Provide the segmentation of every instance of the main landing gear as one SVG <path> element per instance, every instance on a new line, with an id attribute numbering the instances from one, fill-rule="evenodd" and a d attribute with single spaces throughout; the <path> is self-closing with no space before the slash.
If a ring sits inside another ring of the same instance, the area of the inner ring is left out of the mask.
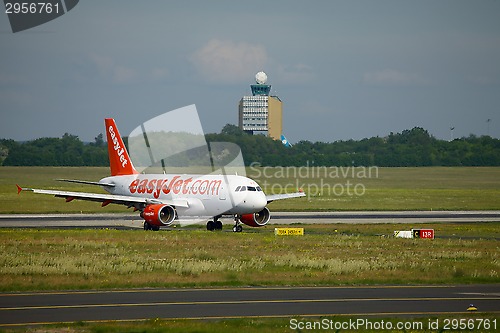
<path id="1" fill-rule="evenodd" d="M 222 224 L 218 219 L 222 216 L 215 216 L 213 221 L 211 220 L 207 222 L 207 230 L 210 231 L 218 230 L 222 230 Z M 233 232 L 242 232 L 243 228 L 241 225 L 240 219 L 239 219 L 238 215 L 235 215 L 234 218 L 235 224 L 232 228 Z"/>
<path id="2" fill-rule="evenodd" d="M 208 221 L 207 224 L 207 230 L 210 231 L 218 230 L 222 230 L 222 223 L 217 219 L 221 217 L 222 216 L 215 216 L 213 221 Z"/>
<path id="3" fill-rule="evenodd" d="M 155 231 L 159 231 L 160 227 L 158 226 L 151 225 L 151 224 L 145 221 L 144 224 L 144 230 L 148 231 L 151 230 Z"/>

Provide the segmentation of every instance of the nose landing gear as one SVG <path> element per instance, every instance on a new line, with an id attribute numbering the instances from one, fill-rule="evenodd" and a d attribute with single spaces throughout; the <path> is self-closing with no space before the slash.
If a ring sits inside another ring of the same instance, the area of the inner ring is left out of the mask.
<path id="1" fill-rule="evenodd" d="M 235 232 L 242 232 L 243 228 L 241 225 L 241 223 L 238 215 L 235 215 L 234 218 L 235 224 L 232 229 L 234 233 Z"/>

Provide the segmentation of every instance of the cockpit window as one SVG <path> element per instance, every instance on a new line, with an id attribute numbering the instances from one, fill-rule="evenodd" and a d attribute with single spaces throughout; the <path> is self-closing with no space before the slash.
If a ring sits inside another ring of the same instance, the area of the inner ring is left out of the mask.
<path id="1" fill-rule="evenodd" d="M 248 191 L 257 191 L 261 192 L 263 191 L 261 187 L 259 186 L 255 187 L 251 186 L 238 186 L 237 188 L 236 186 L 235 192 L 239 192 Z"/>

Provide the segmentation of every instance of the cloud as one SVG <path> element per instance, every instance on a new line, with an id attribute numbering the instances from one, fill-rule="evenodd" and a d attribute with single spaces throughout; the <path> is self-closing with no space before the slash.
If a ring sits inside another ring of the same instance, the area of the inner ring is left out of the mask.
<path id="1" fill-rule="evenodd" d="M 115 84 L 131 84 L 157 82 L 162 81 L 168 78 L 171 72 L 166 68 L 160 67 L 150 67 L 146 66 L 141 68 L 136 67 L 125 66 L 115 61 L 113 58 L 96 54 L 90 54 L 84 60 L 76 61 L 75 64 L 75 68 L 80 69 L 73 72 L 73 77 L 76 81 L 85 82 L 97 80 Z"/>
<path id="2" fill-rule="evenodd" d="M 0 91 L 0 97 L 1 105 L 9 106 L 13 105 L 22 107 L 31 106 L 33 99 L 31 94 L 23 91 L 9 90 Z M 6 106 L 5 109 L 9 109 Z"/>
<path id="3" fill-rule="evenodd" d="M 29 87 L 33 80 L 29 80 L 25 77 L 21 75 L 12 75 L 0 73 L 0 105 L 5 106 L 4 111 L 7 111 L 9 106 L 19 106 L 24 107 L 32 105 L 33 98 L 31 94 L 27 92 Z"/>
<path id="4" fill-rule="evenodd" d="M 400 86 L 421 85 L 425 85 L 430 82 L 419 75 L 414 73 L 408 73 L 390 69 L 385 70 L 365 73 L 363 76 L 363 83 L 368 85 L 383 86 Z"/>
<path id="5" fill-rule="evenodd" d="M 210 82 L 223 83 L 246 82 L 253 77 L 254 73 L 262 69 L 268 61 L 268 56 L 265 48 L 261 45 L 251 44 L 243 42 L 236 42 L 225 40 L 212 39 L 191 56 L 191 61 L 204 78 Z"/>
<path id="6" fill-rule="evenodd" d="M 95 54 L 91 54 L 90 59 L 97 68 L 101 77 L 110 80 L 114 83 L 124 84 L 133 82 L 137 75 L 136 70 L 120 65 L 116 64 L 111 58 Z"/>
<path id="7" fill-rule="evenodd" d="M 168 77 L 170 73 L 168 69 L 156 67 L 151 70 L 151 74 L 150 74 L 152 79 L 160 81 L 165 79 L 168 78 Z"/>
<path id="8" fill-rule="evenodd" d="M 298 105 L 300 112 L 298 113 L 305 115 L 313 115 L 317 116 L 321 115 L 325 115 L 340 114 L 339 110 L 334 110 L 332 106 L 325 105 L 324 103 L 320 102 L 315 99 L 305 99 Z"/>
<path id="9" fill-rule="evenodd" d="M 277 75 L 278 81 L 284 83 L 288 84 L 301 83 L 308 83 L 312 81 L 315 77 L 315 75 L 311 66 L 304 64 L 301 63 L 297 64 L 288 66 L 284 65 L 277 65 Z"/>

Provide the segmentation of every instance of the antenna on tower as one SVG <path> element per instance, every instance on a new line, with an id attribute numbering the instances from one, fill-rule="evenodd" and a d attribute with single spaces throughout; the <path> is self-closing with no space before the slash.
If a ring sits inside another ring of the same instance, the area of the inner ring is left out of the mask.
<path id="1" fill-rule="evenodd" d="M 456 128 L 452 126 L 451 128 L 450 126 L 450 141 L 453 141 L 454 140 L 453 131 L 453 130 Z"/>
<path id="2" fill-rule="evenodd" d="M 487 135 L 490 136 L 490 125 L 491 119 L 487 119 Z"/>

